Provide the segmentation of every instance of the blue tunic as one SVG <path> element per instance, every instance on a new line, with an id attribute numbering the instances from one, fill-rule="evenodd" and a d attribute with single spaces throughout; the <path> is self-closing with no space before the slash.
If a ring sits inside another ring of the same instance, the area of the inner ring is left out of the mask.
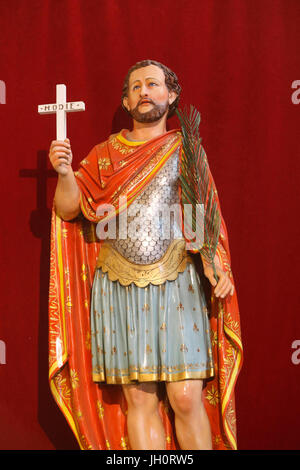
<path id="1" fill-rule="evenodd" d="M 151 284 L 143 288 L 135 285 L 123 286 L 117 281 L 110 281 L 107 274 L 97 269 L 95 275 L 92 292 L 91 325 L 93 380 L 97 382 L 105 381 L 110 384 L 124 384 L 149 381 L 175 381 L 187 379 L 204 379 L 214 375 L 209 322 L 204 291 L 194 265 L 190 262 L 183 273 L 179 273 L 177 279 L 158 286 Z"/>
<path id="2" fill-rule="evenodd" d="M 177 278 L 171 281 L 167 280 L 159 285 L 149 284 L 145 287 L 139 287 L 132 282 L 128 287 L 124 286 L 117 280 L 112 281 L 100 268 L 96 269 L 92 292 L 91 325 L 93 380 L 116 384 L 150 381 L 175 381 L 187 379 L 201 379 L 210 377 L 214 374 L 210 335 L 210 328 L 204 291 L 193 263 L 188 263 L 184 272 L 179 272 Z M 174 216 L 169 238 L 165 236 L 161 219 L 155 217 L 164 204 L 170 207 L 179 203 L 178 189 L 179 155 L 176 150 L 153 180 L 130 207 L 133 215 L 128 218 L 129 227 L 133 223 L 140 228 L 137 236 L 129 230 L 128 236 L 124 241 L 117 237 L 113 243 L 114 247 L 121 255 L 134 264 L 151 264 L 160 260 L 170 243 L 181 230 L 179 221 Z M 153 230 L 153 221 L 157 221 Z"/>

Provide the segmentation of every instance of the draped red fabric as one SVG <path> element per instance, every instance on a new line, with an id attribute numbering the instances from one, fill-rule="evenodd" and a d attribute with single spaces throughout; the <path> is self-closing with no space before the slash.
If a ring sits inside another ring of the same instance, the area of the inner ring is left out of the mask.
<path id="1" fill-rule="evenodd" d="M 297 221 L 300 163 L 299 118 L 299 82 L 300 4 L 299 0 L 159 0 L 84 0 L 2 0 L 0 4 L 0 98 L 1 198 L 5 210 L 1 220 L 0 241 L 1 246 L 0 391 L 0 449 L 78 449 L 77 441 L 54 400 L 48 382 L 48 307 L 51 211 L 57 177 L 47 160 L 50 141 L 55 138 L 55 116 L 38 116 L 37 105 L 55 102 L 55 84 L 66 83 L 68 101 L 84 100 L 86 112 L 68 114 L 67 133 L 72 145 L 75 170 L 92 147 L 131 124 L 120 106 L 122 84 L 128 68 L 139 60 L 150 58 L 162 62 L 176 72 L 182 87 L 181 106 L 194 104 L 201 114 L 200 132 L 219 195 L 230 241 L 231 264 L 240 306 L 244 355 L 244 363 L 235 389 L 239 449 L 299 449 L 298 417 L 300 412 L 299 354 L 296 346 L 300 340 L 299 299 L 297 290 L 299 225 Z M 179 128 L 176 117 L 169 119 L 169 129 Z"/>
<path id="2" fill-rule="evenodd" d="M 181 138 L 178 131 L 174 130 L 170 131 L 155 139 L 152 139 L 140 147 L 135 145 L 129 146 L 121 142 L 126 140 L 123 136 L 127 132 L 124 128 L 118 135 L 113 136 L 108 140 L 94 147 L 87 157 L 81 161 L 79 170 L 75 173 L 78 184 L 84 197 L 81 197 L 81 208 L 85 217 L 94 222 L 98 222 L 102 218 L 97 216 L 97 209 L 99 205 L 110 203 L 114 205 L 116 216 L 119 210 L 119 196 L 126 195 L 128 205 L 136 197 L 138 189 L 143 185 L 145 180 L 149 183 L 166 160 L 176 149 L 180 144 Z"/>

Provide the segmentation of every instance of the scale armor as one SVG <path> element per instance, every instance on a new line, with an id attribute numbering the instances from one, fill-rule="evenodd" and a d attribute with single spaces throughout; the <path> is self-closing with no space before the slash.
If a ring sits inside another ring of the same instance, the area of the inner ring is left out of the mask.
<path id="1" fill-rule="evenodd" d="M 173 239 L 182 238 L 182 233 L 180 227 L 180 202 L 178 190 L 179 182 L 179 150 L 176 150 L 173 154 L 159 171 L 152 181 L 128 208 L 127 219 L 127 236 L 125 239 L 119 238 L 119 217 L 117 220 L 117 238 L 109 241 L 113 247 L 125 258 L 129 261 L 135 264 L 152 264 L 160 260 L 168 248 Z M 158 210 L 164 208 L 170 208 L 175 203 L 175 211 L 166 212 L 169 222 L 170 231 L 168 225 L 162 215 L 158 218 Z"/>

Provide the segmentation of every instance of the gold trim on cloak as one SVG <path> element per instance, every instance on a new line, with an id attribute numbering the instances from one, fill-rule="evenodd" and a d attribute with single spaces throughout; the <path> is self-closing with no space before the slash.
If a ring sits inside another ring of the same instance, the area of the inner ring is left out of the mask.
<path id="1" fill-rule="evenodd" d="M 167 280 L 174 280 L 178 277 L 178 273 L 185 270 L 187 263 L 193 263 L 192 259 L 185 249 L 185 239 L 178 239 L 172 241 L 167 250 L 160 260 L 152 264 L 135 264 L 129 261 L 116 250 L 109 241 L 104 242 L 100 250 L 97 262 L 97 268 L 101 268 L 103 273 L 108 273 L 109 280 L 113 281 L 118 280 L 121 285 L 126 286 L 130 285 L 132 282 L 139 287 L 144 287 L 151 283 L 155 285 L 163 284 Z"/>

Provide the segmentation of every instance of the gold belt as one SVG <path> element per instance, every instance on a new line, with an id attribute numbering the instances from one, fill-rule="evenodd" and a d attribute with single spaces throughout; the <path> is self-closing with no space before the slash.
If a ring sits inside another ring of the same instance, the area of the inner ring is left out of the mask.
<path id="1" fill-rule="evenodd" d="M 111 281 L 118 280 L 122 286 L 127 286 L 133 282 L 139 287 L 144 287 L 151 283 L 155 285 L 163 284 L 167 280 L 175 280 L 180 272 L 185 270 L 187 263 L 192 263 L 192 259 L 185 249 L 185 240 L 180 239 L 172 241 L 167 250 L 160 260 L 152 264 L 135 264 L 129 261 L 121 255 L 118 251 L 113 248 L 112 244 L 108 242 L 104 242 L 100 249 L 99 255 L 97 261 L 97 267 L 102 269 L 104 273 L 108 272 L 108 276 Z"/>

